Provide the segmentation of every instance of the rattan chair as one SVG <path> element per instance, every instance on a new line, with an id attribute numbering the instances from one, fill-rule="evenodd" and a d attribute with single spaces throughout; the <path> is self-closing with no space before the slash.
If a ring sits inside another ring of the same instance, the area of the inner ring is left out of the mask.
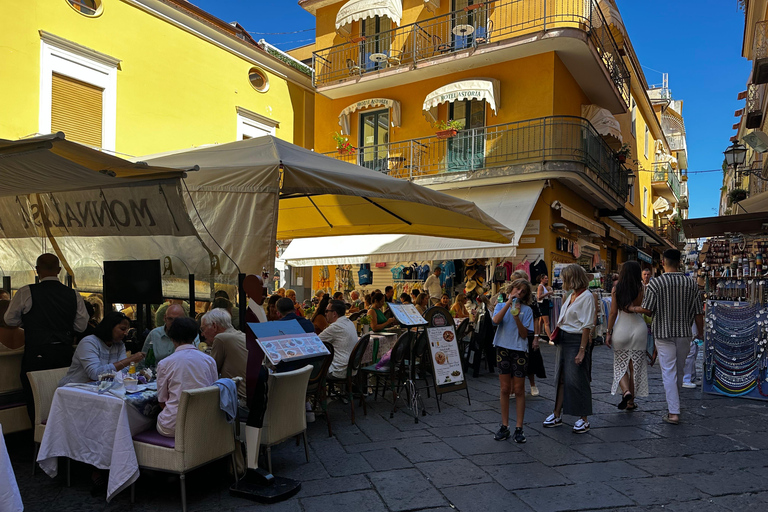
<path id="1" fill-rule="evenodd" d="M 6 350 L 4 346 L 0 345 L 0 424 L 2 424 L 4 435 L 33 428 L 29 418 L 20 377 L 21 363 L 25 349 Z M 3 333 L 9 329 L 0 329 L 0 334 L 7 334 L 12 335 L 12 333 Z M 21 337 L 23 341 L 23 331 Z"/>
<path id="2" fill-rule="evenodd" d="M 33 474 L 34 476 L 37 465 L 36 461 L 42 439 L 45 432 L 45 424 L 48 418 L 54 394 L 58 386 L 59 381 L 67 374 L 68 367 L 54 369 L 29 372 L 26 373 L 29 380 L 33 396 L 35 411 L 34 438 Z M 67 477 L 69 486 L 69 470 Z"/>
<path id="3" fill-rule="evenodd" d="M 225 414 L 220 408 L 219 387 L 213 386 L 184 391 L 178 409 L 175 432 L 175 438 L 163 437 L 153 429 L 134 436 L 134 447 L 139 467 L 164 472 L 179 474 L 180 480 L 182 507 L 183 511 L 187 511 L 185 480 L 186 473 L 213 461 L 231 455 L 232 459 L 233 474 L 237 475 L 234 453 L 235 448 L 233 426 L 227 422 Z M 131 487 L 131 503 L 134 501 L 134 483 Z"/>
<path id="4" fill-rule="evenodd" d="M 272 474 L 271 447 L 297 435 L 302 434 L 304 443 L 306 461 L 309 462 L 309 456 L 306 433 L 306 393 L 310 375 L 313 369 L 313 365 L 309 365 L 293 371 L 270 374 L 268 380 L 268 388 L 267 407 L 261 431 L 261 446 L 266 447 L 268 471 Z"/>

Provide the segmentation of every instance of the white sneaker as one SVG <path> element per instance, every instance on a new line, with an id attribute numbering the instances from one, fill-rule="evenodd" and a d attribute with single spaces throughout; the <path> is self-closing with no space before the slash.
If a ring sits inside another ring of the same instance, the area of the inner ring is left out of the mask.
<path id="1" fill-rule="evenodd" d="M 539 391 L 537 387 L 538 386 L 533 385 L 532 387 L 531 385 L 531 391 L 530 389 L 531 396 L 539 396 Z"/>
<path id="2" fill-rule="evenodd" d="M 511 399 L 515 399 L 516 396 L 515 393 L 510 393 L 509 398 Z"/>
<path id="3" fill-rule="evenodd" d="M 585 433 L 589 431 L 590 425 L 588 421 L 584 421 L 582 418 L 578 419 L 574 425 L 573 430 L 574 433 L 581 434 Z"/>
<path id="4" fill-rule="evenodd" d="M 562 425 L 562 418 L 560 417 L 555 417 L 554 413 L 552 413 L 544 420 L 543 425 L 544 427 L 549 428 L 558 426 Z"/>
<path id="5" fill-rule="evenodd" d="M 694 389 L 698 386 L 694 383 L 690 382 L 683 382 L 682 385 L 683 388 L 692 389 Z"/>

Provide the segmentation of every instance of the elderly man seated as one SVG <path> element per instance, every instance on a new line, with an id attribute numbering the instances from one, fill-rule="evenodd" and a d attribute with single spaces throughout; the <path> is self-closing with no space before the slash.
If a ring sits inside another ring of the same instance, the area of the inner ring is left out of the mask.
<path id="1" fill-rule="evenodd" d="M 213 309 L 203 315 L 201 321 L 202 332 L 207 343 L 212 346 L 211 355 L 215 361 L 219 374 L 224 378 L 242 377 L 243 380 L 238 383 L 238 400 L 241 407 L 246 406 L 247 400 L 245 383 L 248 353 L 246 345 L 246 335 L 233 327 L 229 313 L 222 309 Z"/>
<path id="2" fill-rule="evenodd" d="M 168 333 L 170 327 L 175 319 L 187 316 L 182 306 L 177 304 L 172 304 L 165 310 L 164 317 L 164 324 L 150 331 L 143 345 L 142 352 L 147 355 L 151 343 L 152 345 L 156 363 L 158 363 L 162 360 L 170 355 L 174 350 L 174 344 Z M 194 337 L 194 346 L 197 347 L 199 343 L 199 336 Z"/>
<path id="3" fill-rule="evenodd" d="M 315 329 L 314 324 L 308 319 L 300 317 L 296 314 L 294 303 L 290 298 L 284 298 L 277 301 L 276 306 L 277 311 L 280 321 L 297 320 L 306 333 L 314 333 Z"/>
<path id="4" fill-rule="evenodd" d="M 157 421 L 156 429 L 161 435 L 174 438 L 177 414 L 183 391 L 196 389 L 213 385 L 218 378 L 216 363 L 213 358 L 196 349 L 193 343 L 197 338 L 198 328 L 197 323 L 189 317 L 181 317 L 174 320 L 167 333 L 174 345 L 174 352 L 159 363 L 157 369 L 157 380 L 158 400 L 162 408 Z"/>
<path id="5" fill-rule="evenodd" d="M 357 332 L 354 323 L 349 320 L 345 315 L 346 307 L 343 302 L 333 300 L 327 307 L 325 315 L 329 325 L 319 336 L 322 341 L 333 345 L 334 349 L 334 355 L 333 360 L 329 368 L 329 375 L 338 378 L 342 378 L 346 377 L 347 366 L 351 353 L 355 346 L 358 340 Z"/>

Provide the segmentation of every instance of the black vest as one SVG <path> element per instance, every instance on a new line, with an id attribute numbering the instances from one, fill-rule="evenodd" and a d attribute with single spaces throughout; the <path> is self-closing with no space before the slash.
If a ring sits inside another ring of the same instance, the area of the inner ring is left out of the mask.
<path id="1" fill-rule="evenodd" d="M 22 319 L 25 335 L 25 342 L 27 350 L 56 343 L 62 343 L 70 345 L 74 342 L 74 330 L 73 326 L 77 312 L 77 292 L 58 281 L 51 280 L 29 285 L 32 301 L 32 306 L 29 312 L 23 314 Z"/>

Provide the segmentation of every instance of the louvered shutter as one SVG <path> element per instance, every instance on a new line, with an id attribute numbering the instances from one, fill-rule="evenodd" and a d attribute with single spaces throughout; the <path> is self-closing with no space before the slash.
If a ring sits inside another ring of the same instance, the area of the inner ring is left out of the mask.
<path id="1" fill-rule="evenodd" d="M 52 77 L 52 96 L 51 133 L 61 131 L 65 133 L 67 140 L 73 141 L 97 147 L 102 147 L 102 103 L 103 89 L 65 76 L 54 73 Z"/>

